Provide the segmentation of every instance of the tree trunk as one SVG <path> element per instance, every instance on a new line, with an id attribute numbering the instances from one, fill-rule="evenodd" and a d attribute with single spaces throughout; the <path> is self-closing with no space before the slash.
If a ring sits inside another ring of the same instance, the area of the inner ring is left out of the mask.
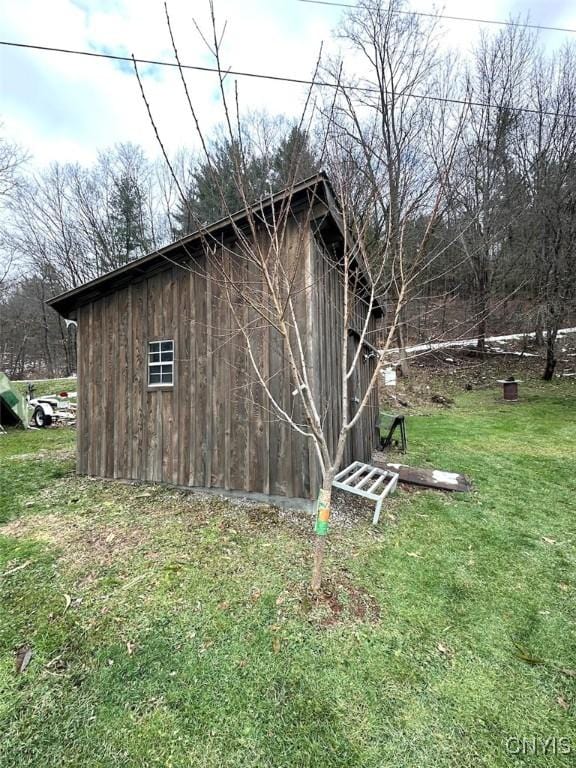
<path id="1" fill-rule="evenodd" d="M 556 355 L 556 340 L 558 328 L 553 328 L 555 329 L 548 330 L 546 334 L 546 363 L 542 379 L 546 381 L 551 381 L 553 378 L 557 362 Z"/>
<path id="2" fill-rule="evenodd" d="M 405 308 L 403 307 L 400 311 L 395 334 L 399 351 L 400 360 L 399 363 L 401 375 L 406 378 L 409 373 L 409 368 L 406 349 L 406 329 Z"/>
<path id="3" fill-rule="evenodd" d="M 319 592 L 321 585 L 323 564 L 325 549 L 325 536 L 321 536 L 317 534 L 314 546 L 314 556 L 311 586 L 312 592 Z"/>
<path id="4" fill-rule="evenodd" d="M 476 327 L 477 347 L 478 352 L 483 356 L 486 351 L 487 321 L 488 305 L 487 294 L 483 288 L 477 298 L 476 305 L 476 317 L 478 318 Z"/>
<path id="5" fill-rule="evenodd" d="M 535 336 L 535 344 L 539 347 L 543 347 L 545 342 L 544 336 L 544 332 L 542 318 L 538 312 L 536 320 L 534 332 Z"/>
<path id="6" fill-rule="evenodd" d="M 317 505 L 317 513 L 315 529 L 316 535 L 314 545 L 312 578 L 311 583 L 311 588 L 313 592 L 318 592 L 321 586 L 323 565 L 325 550 L 326 536 L 328 532 L 328 527 L 331 508 L 332 478 L 326 478 L 323 482 L 323 486 L 320 490 Z"/>
<path id="7" fill-rule="evenodd" d="M 49 378 L 54 378 L 54 368 L 50 344 L 50 333 L 44 300 L 44 296 L 43 293 L 40 300 L 42 308 L 42 323 L 43 337 L 44 355 L 45 363 Z"/>
<path id="8" fill-rule="evenodd" d="M 486 351 L 486 324 L 485 320 L 481 320 L 478 324 L 477 329 L 477 349 L 480 354 L 484 355 Z"/>
<path id="9" fill-rule="evenodd" d="M 77 325 L 69 325 L 67 328 L 61 320 L 58 324 L 65 363 L 65 372 L 68 377 L 77 372 L 76 354 L 77 334 Z"/>

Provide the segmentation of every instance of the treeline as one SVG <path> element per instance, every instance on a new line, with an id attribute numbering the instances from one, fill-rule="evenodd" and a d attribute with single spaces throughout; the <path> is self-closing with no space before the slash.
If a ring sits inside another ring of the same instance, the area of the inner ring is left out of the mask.
<path id="1" fill-rule="evenodd" d="M 210 162 L 182 149 L 171 162 L 171 171 L 161 162 L 148 158 L 140 146 L 122 143 L 100 153 L 93 166 L 55 163 L 43 171 L 26 173 L 26 156 L 4 139 L 1 150 L 12 159 L 3 172 L 0 292 L 0 365 L 12 378 L 37 373 L 49 376 L 75 372 L 75 327 L 68 326 L 44 303 L 48 298 L 120 266 L 244 206 L 242 195 L 233 180 L 239 147 L 218 133 L 209 144 Z M 254 114 L 245 119 L 243 136 L 244 192 L 250 202 L 280 189 L 293 182 L 292 170 L 298 157 L 299 177 L 310 176 L 320 168 L 306 133 L 282 117 Z"/>
<path id="2" fill-rule="evenodd" d="M 45 298 L 123 264 L 167 242 L 324 168 L 329 173 L 354 219 L 367 221 L 373 259 L 389 258 L 382 290 L 398 345 L 441 336 L 476 336 L 480 353 L 490 331 L 534 332 L 546 351 L 545 379 L 554 376 L 558 330 L 576 317 L 576 47 L 567 44 L 553 53 L 544 53 L 534 32 L 513 24 L 493 34 L 480 33 L 473 55 L 460 61 L 440 47 L 441 21 L 402 13 L 409 8 L 402 0 L 384 4 L 370 0 L 347 12 L 337 34 L 356 56 L 323 62 L 318 80 L 326 84 L 312 90 L 307 112 L 296 122 L 258 112 L 223 122 L 223 128 L 203 139 L 202 150 L 181 152 L 167 163 L 150 159 L 134 144 L 122 144 L 102 152 L 92 167 L 58 163 L 35 173 L 6 137 L 0 145 L 0 193 L 3 205 L 0 282 L 0 358 L 9 375 L 70 373 L 75 368 L 73 335 L 44 304 Z"/>

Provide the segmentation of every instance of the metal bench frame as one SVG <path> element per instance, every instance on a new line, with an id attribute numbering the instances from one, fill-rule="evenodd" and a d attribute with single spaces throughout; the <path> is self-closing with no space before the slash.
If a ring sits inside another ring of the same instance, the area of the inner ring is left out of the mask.
<path id="1" fill-rule="evenodd" d="M 376 425 L 376 429 L 380 437 L 380 449 L 385 450 L 392 447 L 394 442 L 394 433 L 398 430 L 400 434 L 400 439 L 398 443 L 399 448 L 402 453 L 407 453 L 407 440 L 405 422 L 405 415 L 390 414 L 382 412 L 379 416 Z"/>
<path id="2" fill-rule="evenodd" d="M 336 488 L 376 502 L 375 512 L 373 518 L 373 524 L 377 524 L 380 516 L 383 500 L 396 490 L 399 474 L 357 461 L 355 461 L 337 474 L 332 484 Z"/>

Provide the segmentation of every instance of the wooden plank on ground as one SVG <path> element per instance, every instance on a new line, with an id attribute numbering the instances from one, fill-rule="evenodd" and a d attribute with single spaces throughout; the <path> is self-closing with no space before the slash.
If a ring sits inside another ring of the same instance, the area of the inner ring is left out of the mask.
<path id="1" fill-rule="evenodd" d="M 416 468 L 401 464 L 373 461 L 373 466 L 391 471 L 399 474 L 399 481 L 402 483 L 441 490 L 461 492 L 468 492 L 472 490 L 471 482 L 462 474 L 433 469 L 423 468 Z"/>

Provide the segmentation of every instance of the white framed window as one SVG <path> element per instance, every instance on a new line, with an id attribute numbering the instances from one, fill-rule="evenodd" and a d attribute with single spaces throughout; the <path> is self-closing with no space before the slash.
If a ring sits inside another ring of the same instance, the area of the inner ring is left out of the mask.
<path id="1" fill-rule="evenodd" d="M 148 349 L 148 384 L 150 387 L 163 386 L 173 386 L 174 380 L 174 340 L 161 340 L 149 342 Z"/>

